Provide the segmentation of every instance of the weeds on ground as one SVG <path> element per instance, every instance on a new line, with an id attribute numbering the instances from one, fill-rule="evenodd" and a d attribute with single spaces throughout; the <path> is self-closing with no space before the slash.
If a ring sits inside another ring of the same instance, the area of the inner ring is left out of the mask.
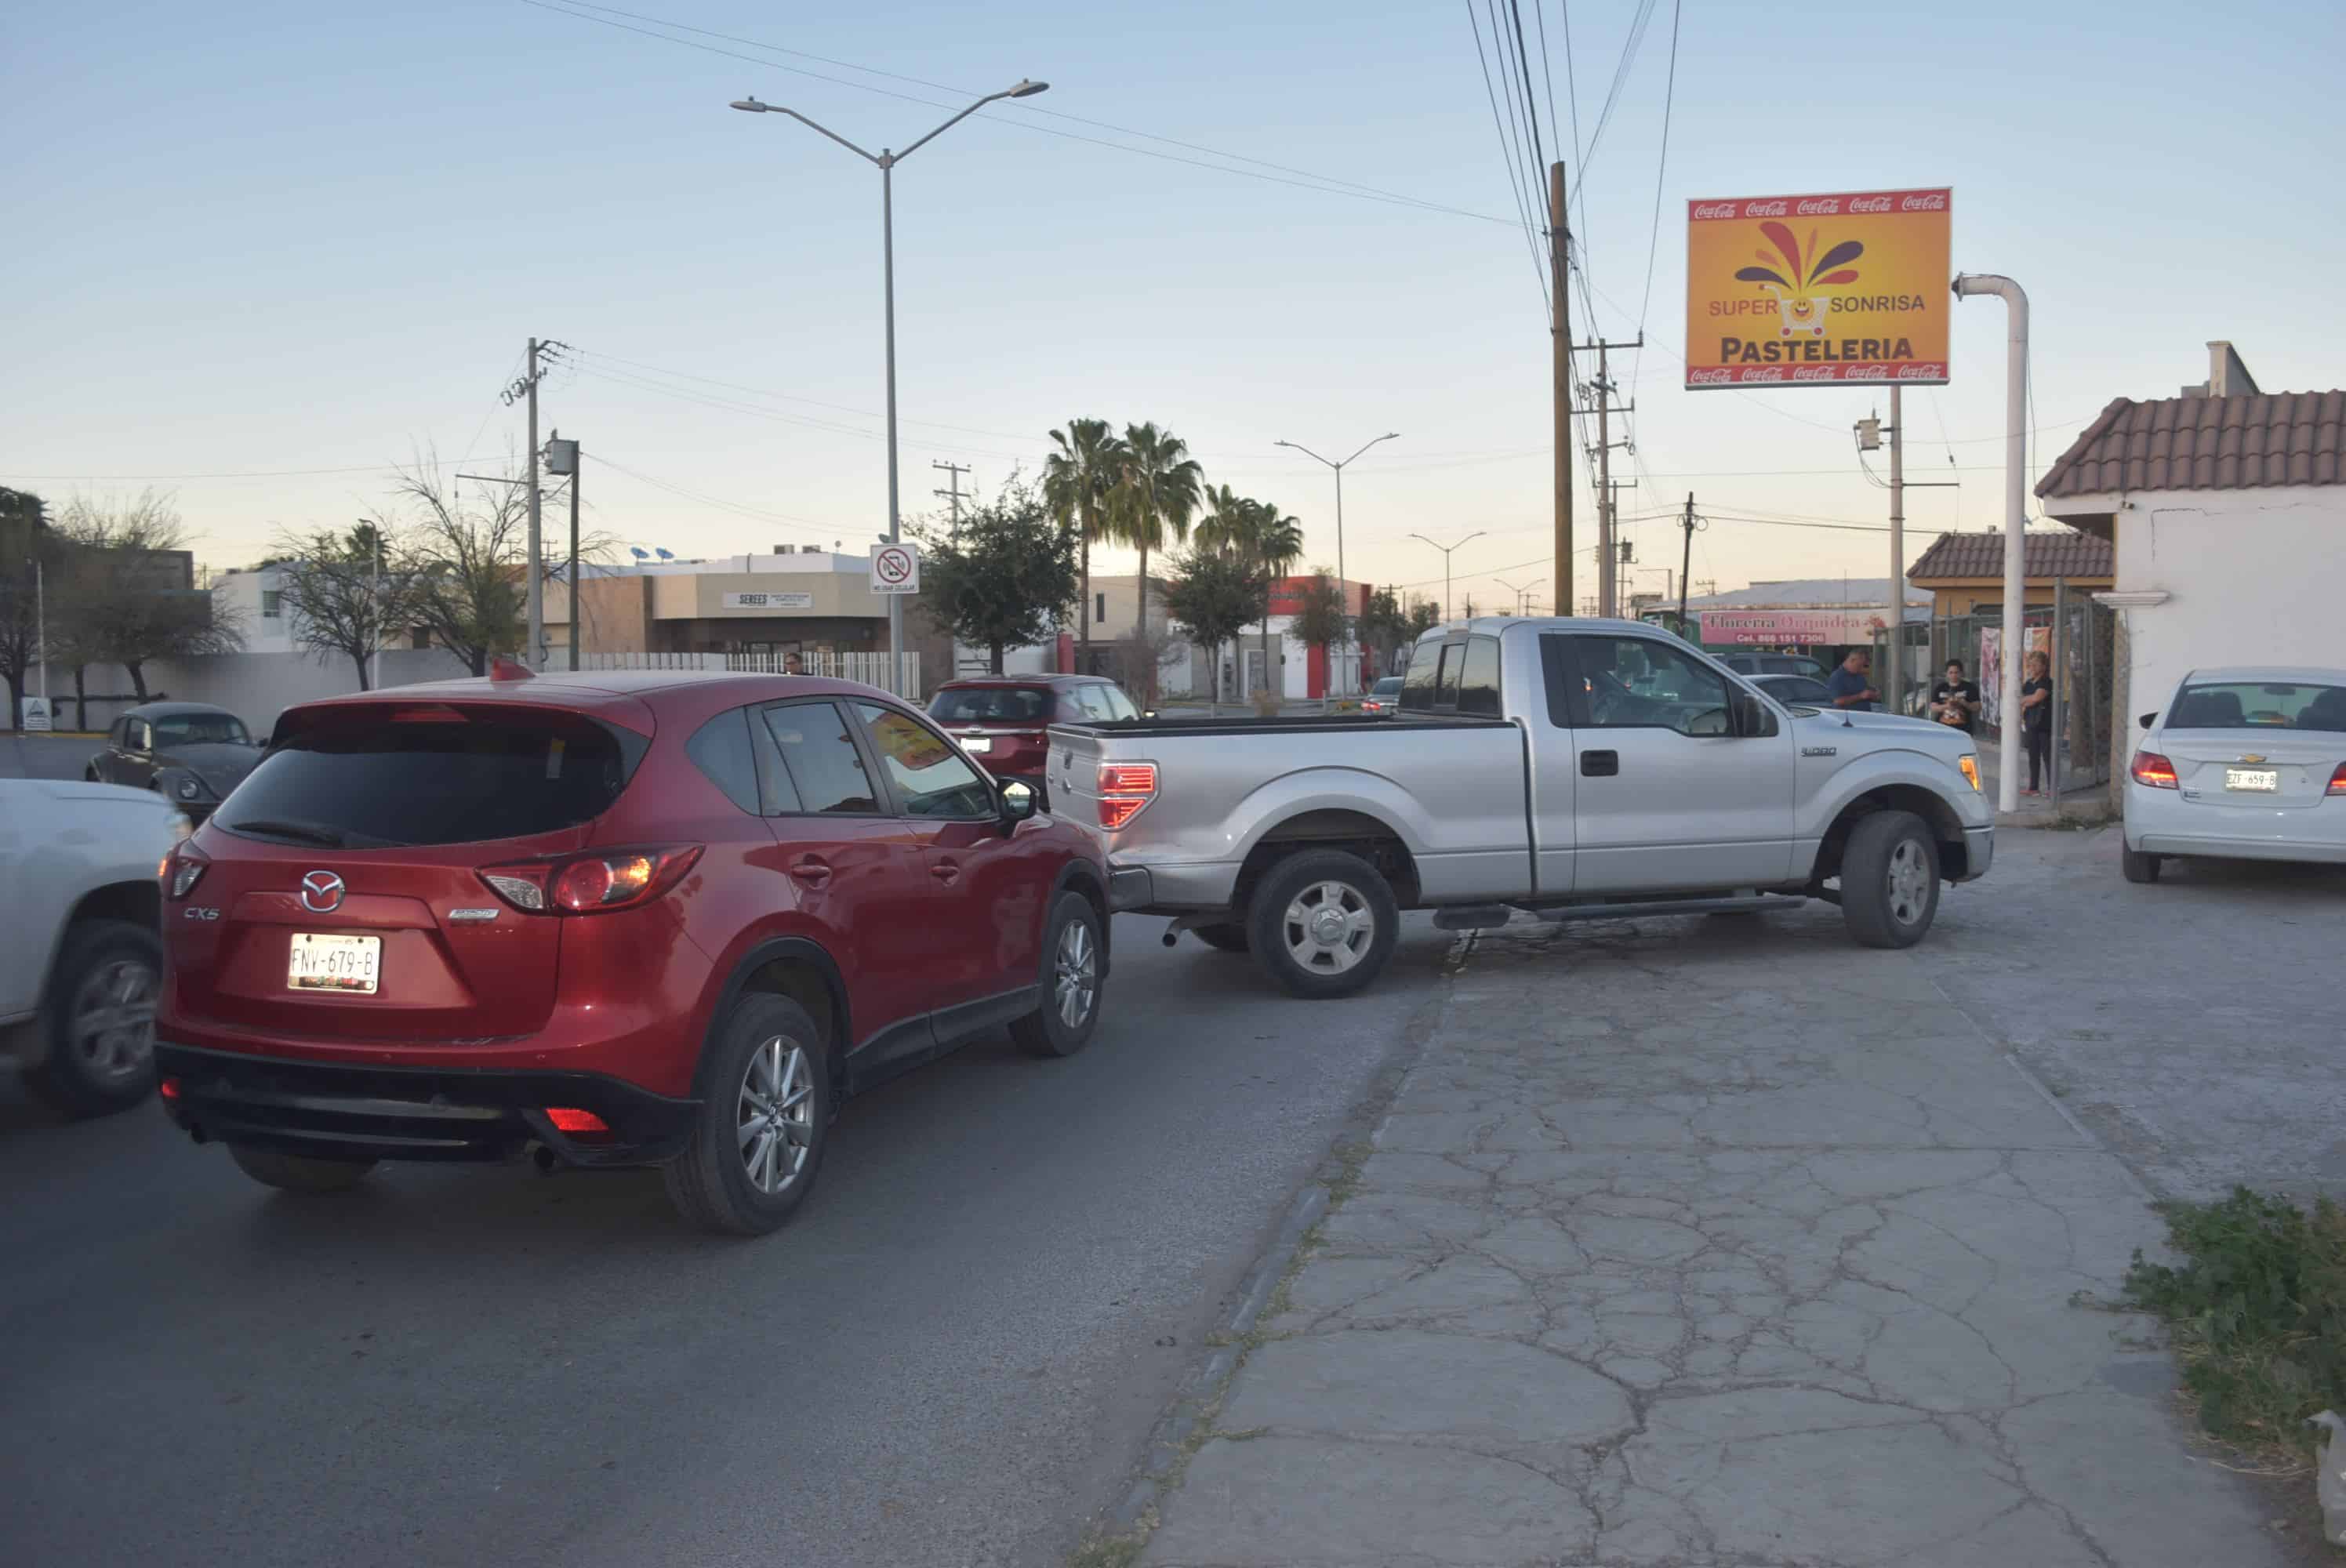
<path id="1" fill-rule="evenodd" d="M 2346 1410 L 2346 1209 L 2321 1198 L 2310 1214 L 2285 1199 L 2237 1186 L 2229 1197 L 2211 1204 L 2171 1203 L 2160 1205 L 2180 1267 L 2147 1262 L 2138 1250 L 2123 1283 L 2127 1302 L 2166 1319 L 2203 1429 L 2213 1436 L 2270 1458 L 2303 1464 L 2312 1440 L 2304 1420 L 2326 1407 Z"/>

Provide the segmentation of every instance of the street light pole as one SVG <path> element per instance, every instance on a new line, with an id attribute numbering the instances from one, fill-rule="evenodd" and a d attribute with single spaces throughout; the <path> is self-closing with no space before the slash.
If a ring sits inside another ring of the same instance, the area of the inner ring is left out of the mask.
<path id="1" fill-rule="evenodd" d="M 1384 441 L 1398 438 L 1399 432 L 1389 432 L 1371 439 L 1343 460 L 1331 460 L 1299 443 L 1283 440 L 1277 441 L 1273 444 L 1298 451 L 1330 467 L 1334 473 L 1339 591 L 1344 591 L 1345 569 L 1341 481 L 1343 469 L 1372 447 Z M 1352 646 L 1349 608 L 1349 594 L 1346 590 L 1346 626 L 1348 648 Z"/>
<path id="2" fill-rule="evenodd" d="M 980 97 L 898 152 L 884 148 L 875 155 L 794 109 L 750 97 L 733 102 L 730 107 L 747 112 L 777 113 L 788 116 L 876 166 L 882 175 L 885 395 L 889 525 L 886 539 L 892 544 L 901 541 L 901 526 L 892 243 L 892 168 L 911 153 L 987 104 L 1000 100 L 1031 97 L 1046 90 L 1048 84 L 1024 79 L 1011 87 Z M 892 687 L 902 683 L 903 626 L 902 595 L 888 596 L 890 671 Z"/>
<path id="3" fill-rule="evenodd" d="M 1444 593 L 1443 604 L 1443 620 L 1449 619 L 1449 602 L 1451 584 L 1451 557 L 1453 551 L 1475 538 L 1483 536 L 1485 531 L 1477 531 L 1449 545 L 1443 545 L 1421 534 L 1413 534 L 1408 536 L 1423 541 L 1443 553 L 1444 558 Z"/>

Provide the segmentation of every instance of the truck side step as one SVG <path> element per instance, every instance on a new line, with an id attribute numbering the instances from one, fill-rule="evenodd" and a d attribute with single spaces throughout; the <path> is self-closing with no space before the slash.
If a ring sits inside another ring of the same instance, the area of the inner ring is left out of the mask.
<path id="1" fill-rule="evenodd" d="M 1460 931 L 1496 929 L 1507 923 L 1513 911 L 1505 904 L 1491 903 L 1443 907 L 1435 911 L 1434 924 L 1438 930 Z"/>
<path id="2" fill-rule="evenodd" d="M 1591 901 L 1534 908 L 1526 911 L 1543 921 L 1560 922 L 1591 920 L 1644 918 L 1671 915 L 1754 913 L 1800 908 L 1807 900 L 1793 895 L 1749 894 L 1725 897 L 1667 898 L 1630 902 Z"/>

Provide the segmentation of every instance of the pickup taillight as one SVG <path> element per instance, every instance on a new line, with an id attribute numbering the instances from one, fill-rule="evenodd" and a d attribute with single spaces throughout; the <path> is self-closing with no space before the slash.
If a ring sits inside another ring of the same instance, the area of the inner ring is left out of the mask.
<path id="1" fill-rule="evenodd" d="M 1097 766 L 1097 812 L 1100 828 L 1112 831 L 1128 825 L 1152 799 L 1158 788 L 1158 769 L 1153 762 L 1104 762 Z"/>

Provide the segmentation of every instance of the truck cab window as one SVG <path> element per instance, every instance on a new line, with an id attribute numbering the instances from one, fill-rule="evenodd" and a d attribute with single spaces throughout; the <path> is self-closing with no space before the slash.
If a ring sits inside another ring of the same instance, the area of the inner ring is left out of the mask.
<path id="1" fill-rule="evenodd" d="M 1470 638 L 1465 646 L 1464 664 L 1457 697 L 1457 710 L 1460 714 L 1497 718 L 1502 714 L 1499 683 L 1499 641 L 1494 636 L 1479 636 Z"/>
<path id="2" fill-rule="evenodd" d="M 1725 736 L 1731 733 L 1729 687 L 1724 677 L 1670 645 L 1642 637 L 1580 636 L 1576 641 L 1586 723 L 1595 728 L 1662 728 L 1692 737 Z"/>
<path id="3" fill-rule="evenodd" d="M 1464 650 L 1464 642 L 1452 642 L 1442 647 L 1433 707 L 1439 710 L 1455 710 L 1462 677 Z"/>

